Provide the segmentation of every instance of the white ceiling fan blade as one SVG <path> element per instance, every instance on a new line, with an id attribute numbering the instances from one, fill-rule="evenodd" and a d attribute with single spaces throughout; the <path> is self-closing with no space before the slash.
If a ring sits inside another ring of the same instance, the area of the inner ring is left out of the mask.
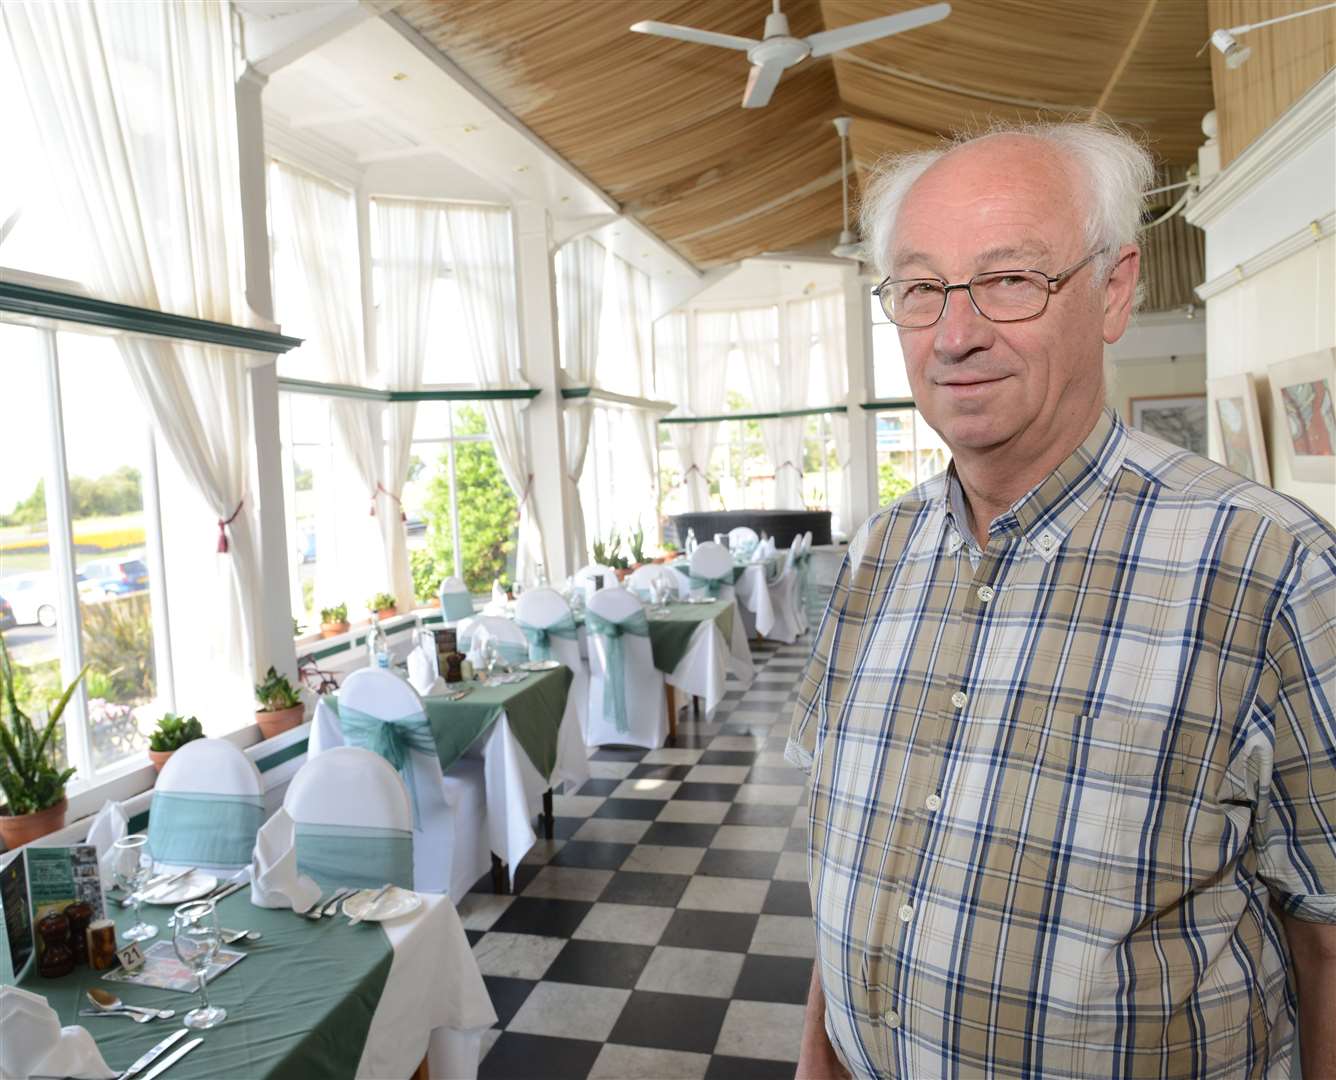
<path id="1" fill-rule="evenodd" d="M 772 61 L 761 65 L 752 65 L 742 103 L 743 108 L 759 108 L 768 104 L 785 68 L 784 64 Z"/>
<path id="2" fill-rule="evenodd" d="M 906 12 L 862 22 L 808 36 L 805 40 L 810 47 L 812 57 L 821 57 L 874 40 L 921 27 L 945 18 L 951 13 L 951 4 L 943 2 Z"/>
<path id="3" fill-rule="evenodd" d="M 746 51 L 761 43 L 758 40 L 655 21 L 640 21 L 630 26 L 632 31 L 701 44 L 742 51 Z"/>

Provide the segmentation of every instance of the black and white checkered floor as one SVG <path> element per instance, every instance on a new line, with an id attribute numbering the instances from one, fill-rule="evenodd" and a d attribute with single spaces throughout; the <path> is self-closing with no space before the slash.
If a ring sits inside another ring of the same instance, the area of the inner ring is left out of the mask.
<path id="1" fill-rule="evenodd" d="M 480 1078 L 543 1078 L 792 1080 L 814 953 L 805 865 L 805 788 L 803 775 L 785 764 L 783 749 L 809 638 L 792 646 L 753 644 L 757 678 L 746 691 L 736 683 L 708 722 L 683 711 L 676 746 L 652 751 L 604 749 L 591 756 L 592 778 L 576 794 L 556 798 L 556 840 L 540 842 L 517 871 L 514 896 L 496 896 L 485 879 L 458 906 L 500 1021 L 484 1038 Z"/>

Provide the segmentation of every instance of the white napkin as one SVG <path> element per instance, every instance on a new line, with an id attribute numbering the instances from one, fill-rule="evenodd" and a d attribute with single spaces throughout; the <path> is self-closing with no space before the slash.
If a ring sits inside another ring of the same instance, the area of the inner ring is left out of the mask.
<path id="1" fill-rule="evenodd" d="M 505 590 L 501 586 L 499 579 L 494 579 L 493 585 L 491 589 L 491 601 L 493 605 L 504 608 L 507 601 Z"/>
<path id="2" fill-rule="evenodd" d="M 420 644 L 408 654 L 407 661 L 408 681 L 420 695 L 426 695 L 434 684 L 437 676 L 437 663 L 434 649 L 430 652 Z"/>
<path id="3" fill-rule="evenodd" d="M 81 1026 L 61 1027 L 56 1013 L 42 996 L 10 985 L 0 986 L 0 1076 L 17 1080 L 41 1077 L 73 1077 L 82 1080 L 109 1080 L 117 1075 L 105 1062 L 89 1032 Z"/>
<path id="4" fill-rule="evenodd" d="M 251 870 L 251 901 L 258 906 L 272 908 L 289 907 L 298 912 L 305 912 L 321 897 L 321 890 L 316 882 L 298 873 L 294 839 L 294 822 L 285 809 L 280 808 L 260 829 L 257 835 Z"/>
<path id="5" fill-rule="evenodd" d="M 111 888 L 113 881 L 114 863 L 113 844 L 128 834 L 128 817 L 121 803 L 115 800 L 108 800 L 94 818 L 88 830 L 86 843 L 94 845 L 97 851 L 102 886 L 104 890 Z"/>

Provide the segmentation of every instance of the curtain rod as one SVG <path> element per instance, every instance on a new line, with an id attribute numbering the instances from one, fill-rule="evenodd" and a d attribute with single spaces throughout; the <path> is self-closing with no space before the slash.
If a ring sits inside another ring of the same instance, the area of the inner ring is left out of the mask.
<path id="1" fill-rule="evenodd" d="M 847 405 L 832 405 L 805 409 L 747 413 L 737 413 L 703 416 L 664 417 L 658 422 L 662 424 L 718 423 L 731 421 L 776 419 L 835 413 L 847 413 Z"/>
<path id="2" fill-rule="evenodd" d="M 531 400 L 540 394 L 539 388 L 422 390 L 414 391 L 392 391 L 374 388 L 280 377 L 276 380 L 280 390 L 309 395 L 395 403 L 404 402 L 516 400 Z"/>

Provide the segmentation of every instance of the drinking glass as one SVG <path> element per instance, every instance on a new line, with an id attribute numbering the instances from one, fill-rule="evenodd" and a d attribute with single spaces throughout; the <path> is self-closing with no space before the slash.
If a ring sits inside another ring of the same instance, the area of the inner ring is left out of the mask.
<path id="1" fill-rule="evenodd" d="M 195 1029 L 206 1029 L 218 1026 L 226 1017 L 226 1011 L 220 1007 L 210 1006 L 207 995 L 206 971 L 220 949 L 221 939 L 214 901 L 204 900 L 183 904 L 176 908 L 173 946 L 179 959 L 198 975 L 201 1006 L 187 1013 L 183 1019 L 184 1026 Z"/>
<path id="2" fill-rule="evenodd" d="M 158 935 L 158 928 L 144 921 L 141 913 L 142 905 L 141 891 L 151 875 L 153 861 L 147 846 L 148 837 L 144 834 L 131 834 L 113 842 L 113 875 L 116 883 L 132 895 L 135 924 L 121 934 L 126 941 L 136 942 L 150 939 Z"/>
<path id="3" fill-rule="evenodd" d="M 498 664 L 498 655 L 495 641 L 489 638 L 482 644 L 482 657 L 484 669 L 489 678 L 495 675 Z"/>

